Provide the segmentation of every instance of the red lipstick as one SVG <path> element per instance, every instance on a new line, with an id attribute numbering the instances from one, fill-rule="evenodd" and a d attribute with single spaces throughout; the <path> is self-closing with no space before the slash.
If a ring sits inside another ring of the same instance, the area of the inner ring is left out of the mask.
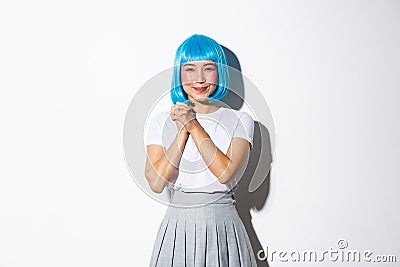
<path id="1" fill-rule="evenodd" d="M 202 92 L 206 91 L 208 87 L 193 87 L 195 91 L 196 90 L 198 92 Z"/>

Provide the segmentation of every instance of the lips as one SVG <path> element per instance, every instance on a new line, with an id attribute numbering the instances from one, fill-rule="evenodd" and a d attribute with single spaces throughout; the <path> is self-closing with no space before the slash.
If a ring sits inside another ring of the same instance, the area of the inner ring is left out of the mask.
<path id="1" fill-rule="evenodd" d="M 202 92 L 206 91 L 208 87 L 193 87 L 194 90 L 198 92 Z"/>

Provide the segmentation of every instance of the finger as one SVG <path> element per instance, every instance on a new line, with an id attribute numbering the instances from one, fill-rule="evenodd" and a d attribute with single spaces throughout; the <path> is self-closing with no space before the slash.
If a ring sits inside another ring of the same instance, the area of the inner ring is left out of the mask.
<path id="1" fill-rule="evenodd" d="M 190 108 L 188 105 L 182 102 L 177 102 L 176 105 L 178 107 L 187 109 Z"/>
<path id="2" fill-rule="evenodd" d="M 186 113 L 180 113 L 182 114 L 177 114 L 176 119 L 177 120 L 182 121 L 180 122 L 185 122 L 194 118 L 193 116 L 189 115 Z"/>
<path id="3" fill-rule="evenodd" d="M 180 110 L 178 111 L 188 112 L 192 112 L 192 109 L 187 107 L 179 107 L 178 106 L 177 111 Z"/>
<path id="4" fill-rule="evenodd" d="M 189 114 L 193 113 L 193 110 L 189 108 L 178 107 L 175 111 L 176 114 L 178 114 L 178 111 L 180 115 L 184 114 Z"/>
<path id="5" fill-rule="evenodd" d="M 188 104 L 180 102 L 182 104 L 178 105 L 181 107 L 185 107 L 187 111 L 188 110 L 192 110 L 193 112 L 193 108 L 194 106 L 191 102 Z"/>
<path id="6" fill-rule="evenodd" d="M 172 111 L 171 113 L 170 111 L 170 115 L 173 121 L 174 120 L 177 118 L 177 112 L 176 111 Z"/>
<path id="7" fill-rule="evenodd" d="M 173 120 L 177 120 L 176 119 L 177 110 L 176 109 L 173 105 L 170 110 L 170 115 Z"/>
<path id="8" fill-rule="evenodd" d="M 177 118 L 182 116 L 185 115 L 185 111 L 183 110 L 179 110 L 181 111 L 176 111 L 175 115 Z"/>

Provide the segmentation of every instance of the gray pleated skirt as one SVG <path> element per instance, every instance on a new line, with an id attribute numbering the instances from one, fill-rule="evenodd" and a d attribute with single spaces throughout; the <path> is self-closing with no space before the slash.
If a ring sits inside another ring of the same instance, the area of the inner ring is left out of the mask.
<path id="1" fill-rule="evenodd" d="M 173 191 L 172 200 L 159 227 L 153 249 L 150 262 L 150 267 L 202 267 L 206 266 L 231 267 L 257 267 L 255 256 L 250 241 L 243 223 L 240 218 L 235 207 L 234 192 L 224 193 L 191 193 L 179 191 Z"/>

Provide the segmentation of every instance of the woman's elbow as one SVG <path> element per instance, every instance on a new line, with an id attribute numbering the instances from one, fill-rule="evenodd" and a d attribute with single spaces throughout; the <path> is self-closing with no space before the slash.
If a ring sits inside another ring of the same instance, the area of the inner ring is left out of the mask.
<path id="1" fill-rule="evenodd" d="M 230 182 L 233 176 L 233 173 L 230 172 L 228 167 L 228 169 L 227 170 L 218 176 L 218 179 L 221 184 L 226 184 Z"/>
<path id="2" fill-rule="evenodd" d="M 245 169 L 246 169 L 244 165 L 242 166 L 235 167 L 233 166 L 228 166 L 223 173 L 218 176 L 218 179 L 221 184 L 227 184 L 231 182 L 235 177 L 241 177 L 244 173 Z"/>
<path id="3" fill-rule="evenodd" d="M 155 193 L 159 194 L 163 192 L 165 186 L 161 183 L 158 181 L 149 181 L 149 186 L 151 190 Z"/>
<path id="4" fill-rule="evenodd" d="M 148 182 L 148 184 L 150 188 L 154 193 L 158 193 L 159 194 L 163 192 L 164 188 L 164 186 L 159 181 L 158 177 L 156 177 L 150 173 L 151 172 L 146 170 L 145 172 L 145 176 Z"/>
<path id="5" fill-rule="evenodd" d="M 164 186 L 161 186 L 157 184 L 150 184 L 150 187 L 153 192 L 159 194 L 163 192 L 164 188 Z"/>

